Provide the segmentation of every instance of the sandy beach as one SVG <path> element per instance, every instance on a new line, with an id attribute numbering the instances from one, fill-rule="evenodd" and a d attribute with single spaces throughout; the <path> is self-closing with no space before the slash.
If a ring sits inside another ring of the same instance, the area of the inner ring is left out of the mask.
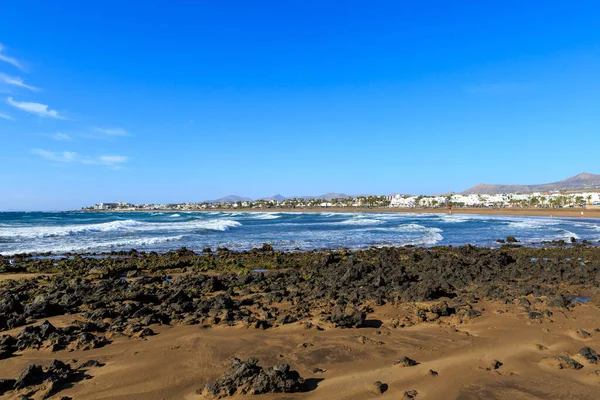
<path id="1" fill-rule="evenodd" d="M 591 364 L 575 354 L 583 347 L 600 348 L 600 333 L 592 332 L 598 325 L 600 313 L 596 304 L 579 305 L 568 311 L 555 313 L 551 320 L 531 323 L 520 306 L 483 302 L 478 305 L 484 310 L 481 317 L 459 326 L 447 323 L 425 323 L 402 329 L 389 328 L 390 320 L 401 312 L 398 308 L 390 306 L 375 308 L 375 312 L 369 317 L 383 322 L 382 328 L 335 329 L 324 325 L 324 330 L 306 329 L 298 324 L 263 331 L 238 327 L 218 327 L 203 329 L 197 326 L 176 326 L 157 329 L 158 335 L 145 339 L 121 338 L 100 349 L 59 353 L 44 351 L 26 351 L 19 357 L 1 361 L 2 376 L 16 376 L 30 363 L 48 363 L 55 358 L 84 360 L 95 359 L 107 365 L 89 370 L 94 379 L 83 381 L 59 394 L 77 399 L 203 399 L 196 391 L 227 368 L 227 359 L 235 356 L 240 358 L 257 357 L 265 366 L 283 362 L 291 364 L 305 379 L 311 379 L 315 388 L 305 393 L 260 395 L 259 399 L 337 399 L 402 398 L 405 391 L 417 390 L 422 399 L 595 399 L 600 383 L 597 365 Z M 558 369 L 553 356 L 571 355 L 584 366 L 581 370 Z M 371 394 L 367 388 L 375 381 L 385 382 L 389 389 L 382 395 Z M 393 363 L 405 355 L 420 363 L 413 367 L 401 367 Z M 581 328 L 593 334 L 588 338 L 579 337 L 575 331 Z M 68 323 L 63 317 L 49 320 L 57 326 Z M 495 359 L 503 363 L 498 369 L 488 370 Z M 322 368 L 324 373 L 313 373 L 312 368 Z M 430 370 L 437 372 L 438 376 L 431 376 Z M 231 396 L 239 400 L 247 396 Z"/>
<path id="2" fill-rule="evenodd" d="M 20 399 L 24 394 L 33 399 L 51 398 L 96 399 L 161 399 L 248 398 L 237 385 L 229 396 L 211 395 L 204 388 L 227 371 L 234 356 L 243 361 L 255 357 L 262 368 L 285 364 L 302 377 L 296 393 L 263 393 L 257 399 L 500 399 L 597 399 L 600 377 L 596 350 L 600 350 L 600 292 L 597 288 L 600 249 L 593 247 L 479 249 L 469 246 L 463 248 L 413 249 L 382 249 L 353 252 L 280 253 L 267 247 L 250 252 L 197 255 L 187 251 L 169 255 L 133 254 L 116 259 L 65 260 L 67 270 L 57 274 L 51 261 L 20 258 L 21 270 L 2 274 L 0 296 L 6 324 L 0 344 L 0 378 L 17 379 L 34 364 L 56 383 L 36 381 L 34 376 L 17 390 L 6 390 L 3 398 Z M 264 273 L 251 270 L 276 258 L 280 267 Z M 63 378 L 50 371 L 58 365 L 69 365 Z M 235 266 L 239 259 L 245 259 L 245 268 Z M 10 313 L 20 305 L 26 311 Z M 585 303 L 569 300 L 580 296 Z M 93 359 L 90 366 L 77 367 Z M 18 338 L 13 346 L 10 337 Z"/>

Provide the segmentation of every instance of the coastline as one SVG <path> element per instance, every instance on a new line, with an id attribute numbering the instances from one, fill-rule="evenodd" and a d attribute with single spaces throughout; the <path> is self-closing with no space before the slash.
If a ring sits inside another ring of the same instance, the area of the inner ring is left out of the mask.
<path id="1" fill-rule="evenodd" d="M 438 208 L 393 208 L 383 207 L 377 208 L 337 207 L 309 208 L 295 209 L 274 207 L 266 209 L 245 209 L 217 208 L 206 210 L 196 210 L 190 211 L 167 209 L 145 210 L 76 210 L 76 212 L 101 212 L 161 212 L 165 213 L 176 212 L 197 212 L 201 213 L 220 212 L 261 213 L 286 213 L 389 213 L 412 214 L 448 214 L 450 210 Z M 583 218 L 600 218 L 600 208 L 591 209 L 575 208 L 561 208 L 551 209 L 529 208 L 457 208 L 452 210 L 452 215 L 468 214 L 483 215 L 548 217 L 567 218 L 580 217 L 583 210 Z"/>

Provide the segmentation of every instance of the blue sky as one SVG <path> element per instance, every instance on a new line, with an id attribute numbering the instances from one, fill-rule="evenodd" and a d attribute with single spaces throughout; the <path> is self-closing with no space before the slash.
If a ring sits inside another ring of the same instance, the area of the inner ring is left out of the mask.
<path id="1" fill-rule="evenodd" d="M 291 1 L 101 2 L 4 0 L 0 15 L 0 208 L 40 210 L 77 208 L 103 201 L 160 202 L 198 201 L 234 194 L 250 196 L 319 194 L 330 191 L 350 193 L 431 193 L 463 190 L 477 183 L 540 183 L 554 181 L 582 172 L 600 173 L 598 158 L 600 94 L 600 3 L 593 1 L 485 1 L 373 1 Z"/>

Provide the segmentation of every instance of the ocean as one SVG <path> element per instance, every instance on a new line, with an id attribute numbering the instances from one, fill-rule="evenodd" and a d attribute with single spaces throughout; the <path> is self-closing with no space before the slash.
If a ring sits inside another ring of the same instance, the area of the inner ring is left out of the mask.
<path id="1" fill-rule="evenodd" d="M 512 234 L 525 245 L 540 245 L 542 241 L 578 239 L 586 239 L 598 244 L 600 240 L 600 220 L 593 219 L 474 215 L 371 213 L 303 213 L 289 212 L 261 213 L 211 212 L 128 213 L 110 212 L 93 213 L 79 212 L 0 212 L 0 255 L 27 253 L 106 252 L 132 249 L 163 252 L 184 247 L 197 251 L 207 248 L 227 247 L 232 250 L 247 250 L 269 242 L 275 249 L 285 250 L 336 249 L 343 248 L 356 249 L 374 246 L 399 246 L 406 245 L 423 246 L 472 244 L 477 246 L 496 247 L 500 245 L 496 241 Z"/>

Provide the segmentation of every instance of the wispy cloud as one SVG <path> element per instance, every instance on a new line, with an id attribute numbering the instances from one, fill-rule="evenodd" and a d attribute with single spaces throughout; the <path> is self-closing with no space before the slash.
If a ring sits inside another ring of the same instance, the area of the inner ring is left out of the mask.
<path id="1" fill-rule="evenodd" d="M 112 166 L 116 166 L 120 165 L 129 161 L 129 159 L 127 156 L 113 155 L 105 155 L 103 156 L 97 157 L 101 164 Z"/>
<path id="2" fill-rule="evenodd" d="M 36 87 L 25 84 L 21 78 L 17 77 L 10 76 L 3 73 L 0 73 L 0 82 L 4 82 L 6 84 L 15 86 L 27 89 L 33 91 L 39 91 L 40 89 Z"/>
<path id="3" fill-rule="evenodd" d="M 12 65 L 19 69 L 24 70 L 24 66 L 16 59 L 8 56 L 4 54 L 4 51 L 5 47 L 0 42 L 0 61 L 2 61 Z"/>
<path id="4" fill-rule="evenodd" d="M 60 133 L 56 133 L 51 137 L 55 140 L 60 141 L 70 141 L 71 139 L 71 137 L 67 134 L 62 133 L 58 132 Z"/>
<path id="5" fill-rule="evenodd" d="M 53 152 L 42 149 L 32 149 L 32 153 L 36 154 L 49 161 L 60 163 L 74 163 L 90 165 L 101 165 L 119 169 L 121 166 L 129 161 L 129 157 L 118 155 L 103 155 L 96 157 L 83 156 L 75 152 L 64 151 L 62 152 Z"/>
<path id="6" fill-rule="evenodd" d="M 101 133 L 108 136 L 125 136 L 130 135 L 128 131 L 124 129 L 119 127 L 111 128 L 105 128 L 95 127 L 92 129 L 96 132 Z"/>
<path id="7" fill-rule="evenodd" d="M 4 113 L 0 113 L 0 118 L 3 119 L 7 120 L 11 120 L 11 121 L 15 119 L 13 118 L 9 115 Z"/>
<path id="8" fill-rule="evenodd" d="M 67 163 L 76 161 L 77 156 L 77 152 L 70 152 L 66 151 L 58 153 L 52 152 L 46 150 L 40 149 L 33 149 L 32 152 L 50 161 Z"/>
<path id="9" fill-rule="evenodd" d="M 22 110 L 39 116 L 52 118 L 65 120 L 66 118 L 58 113 L 56 110 L 51 110 L 48 105 L 32 102 L 21 102 L 15 101 L 12 97 L 8 97 L 6 100 L 8 104 L 14 107 Z"/>

